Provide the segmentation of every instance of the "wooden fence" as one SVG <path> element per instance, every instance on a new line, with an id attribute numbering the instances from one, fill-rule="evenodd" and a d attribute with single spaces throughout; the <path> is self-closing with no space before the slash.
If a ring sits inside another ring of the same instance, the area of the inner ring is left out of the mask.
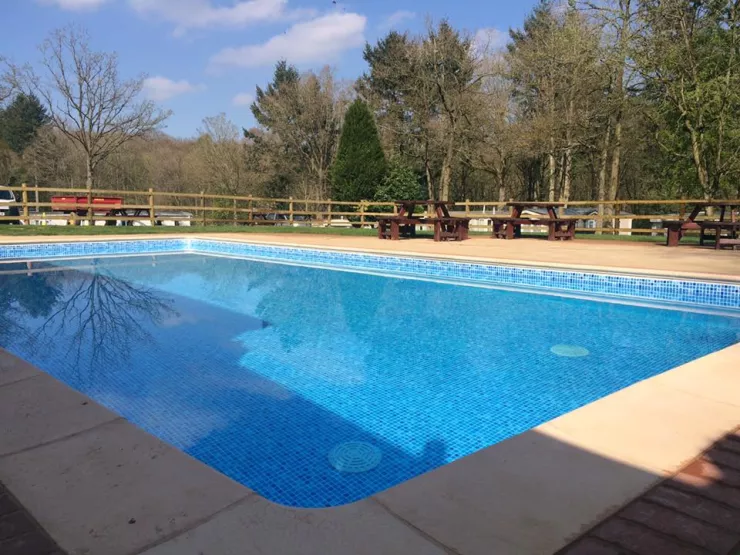
<path id="1" fill-rule="evenodd" d="M 264 198 L 258 197 L 164 192 L 151 189 L 144 191 L 71 188 L 37 187 L 23 185 L 19 187 L 3 187 L 14 192 L 15 202 L 2 202 L 1 206 L 18 207 L 18 216 L 0 216 L 0 221 L 19 221 L 25 224 L 42 223 L 55 223 L 60 220 L 73 225 L 105 222 L 109 225 L 139 223 L 145 225 L 158 225 L 163 220 L 176 224 L 188 222 L 192 225 L 293 225 L 374 227 L 376 217 L 394 215 L 397 209 L 393 204 L 370 201 L 348 202 L 286 198 Z M 568 203 L 567 207 L 591 207 L 595 213 L 572 215 L 561 209 L 561 217 L 588 222 L 593 227 L 578 227 L 579 232 L 663 235 L 666 231 L 662 227 L 652 228 L 657 220 L 683 220 L 696 203 L 706 202 L 701 199 L 657 200 L 574 201 Z M 503 202 L 467 200 L 455 203 L 450 209 L 455 214 L 472 218 L 471 227 L 475 232 L 491 229 L 487 219 L 506 216 L 510 213 Z M 75 214 L 65 213 L 54 209 L 60 206 L 51 202 L 51 196 L 75 196 L 83 198 L 75 205 Z M 95 198 L 120 196 L 124 201 L 115 207 L 120 211 L 117 215 L 106 215 L 106 207 L 95 203 Z M 631 226 L 620 228 L 629 219 Z M 177 214 L 172 212 L 186 212 L 190 215 Z M 740 200 L 728 201 L 740 205 Z"/>

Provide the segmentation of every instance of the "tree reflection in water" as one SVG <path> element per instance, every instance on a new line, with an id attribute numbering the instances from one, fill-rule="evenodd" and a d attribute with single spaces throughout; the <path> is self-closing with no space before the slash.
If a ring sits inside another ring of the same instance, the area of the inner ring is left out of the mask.
<path id="1" fill-rule="evenodd" d="M 153 344 L 153 338 L 147 329 L 161 324 L 165 318 L 177 315 L 173 307 L 173 300 L 150 288 L 125 282 L 113 277 L 107 269 L 96 266 L 95 262 L 84 271 L 70 268 L 55 268 L 42 264 L 21 273 L 16 269 L 0 273 L 0 338 L 5 346 L 9 342 L 21 342 L 26 350 L 31 350 L 43 355 L 58 351 L 58 341 L 66 343 L 65 357 L 72 358 L 80 366 L 98 366 L 114 361 L 129 360 L 133 353 L 132 345 Z M 24 325 L 33 320 L 34 326 Z"/>
<path id="2" fill-rule="evenodd" d="M 14 338 L 28 334 L 27 330 L 23 323 L 28 317 L 35 318 L 48 316 L 51 309 L 58 301 L 62 293 L 60 287 L 49 282 L 46 275 L 31 272 L 30 263 L 5 265 L 6 270 L 0 273 L 0 340 L 4 346 Z"/>

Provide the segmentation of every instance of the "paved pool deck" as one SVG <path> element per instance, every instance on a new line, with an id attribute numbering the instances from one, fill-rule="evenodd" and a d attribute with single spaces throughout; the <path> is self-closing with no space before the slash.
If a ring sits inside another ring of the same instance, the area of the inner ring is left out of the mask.
<path id="1" fill-rule="evenodd" d="M 278 506 L 147 433 L 22 360 L 0 349 L 0 480 L 63 550 L 72 555 L 124 555 L 365 554 L 548 555 L 576 541 L 588 541 L 596 524 L 621 512 L 625 506 L 675 473 L 740 425 L 740 343 L 631 386 L 505 441 L 358 502 L 318 511 Z M 740 257 L 737 252 L 585 241 L 562 244 L 535 240 L 501 241 L 479 238 L 460 244 L 436 244 L 427 240 L 383 242 L 373 238 L 250 234 L 228 238 L 363 250 L 382 250 L 428 256 L 447 256 L 575 267 L 604 268 L 614 271 L 685 273 L 708 279 L 740 280 Z M 90 240 L 86 237 L 58 237 L 54 240 Z"/>

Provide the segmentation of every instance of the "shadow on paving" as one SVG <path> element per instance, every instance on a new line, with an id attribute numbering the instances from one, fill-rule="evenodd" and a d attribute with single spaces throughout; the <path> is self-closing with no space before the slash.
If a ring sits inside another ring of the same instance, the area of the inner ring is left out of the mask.
<path id="1" fill-rule="evenodd" d="M 5 555 L 66 555 L 36 521 L 21 505 L 0 481 L 0 554 Z"/>
<path id="2" fill-rule="evenodd" d="M 712 447 L 670 479 L 663 481 L 590 530 L 577 541 L 560 551 L 557 555 L 613 555 L 620 554 L 661 555 L 697 555 L 709 553 L 720 555 L 740 555 L 740 428 L 716 442 Z"/>

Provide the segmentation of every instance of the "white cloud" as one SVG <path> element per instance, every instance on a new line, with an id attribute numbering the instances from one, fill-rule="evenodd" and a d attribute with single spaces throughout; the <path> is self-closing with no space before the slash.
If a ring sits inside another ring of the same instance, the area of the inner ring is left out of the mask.
<path id="1" fill-rule="evenodd" d="M 481 28 L 476 33 L 473 40 L 473 48 L 476 52 L 483 53 L 496 51 L 502 49 L 506 44 L 508 42 L 509 36 L 507 32 L 494 28 Z"/>
<path id="2" fill-rule="evenodd" d="M 185 80 L 175 81 L 162 76 L 156 76 L 145 79 L 144 84 L 144 94 L 148 99 L 156 101 L 162 101 L 167 100 L 176 96 L 203 89 L 203 85 L 194 85 Z"/>
<path id="3" fill-rule="evenodd" d="M 247 106 L 251 105 L 254 101 L 254 95 L 244 92 L 246 93 L 237 93 L 232 100 L 233 105 L 238 106 Z"/>
<path id="4" fill-rule="evenodd" d="M 395 27 L 404 21 L 411 20 L 416 18 L 416 13 L 406 10 L 398 10 L 386 18 L 379 26 L 379 28 L 384 29 L 390 29 Z"/>
<path id="5" fill-rule="evenodd" d="M 365 42 L 364 32 L 367 20 L 365 16 L 354 13 L 331 13 L 306 22 L 296 23 L 283 34 L 274 36 L 263 44 L 251 45 L 235 48 L 227 48 L 219 52 L 211 58 L 211 64 L 221 66 L 256 67 L 270 65 L 280 59 L 285 59 L 289 62 L 298 64 L 316 62 L 326 63 L 335 60 L 339 54 L 345 50 L 362 46 Z"/>
<path id="6" fill-rule="evenodd" d="M 235 1 L 231 6 L 218 6 L 213 4 L 212 0 L 129 0 L 129 3 L 137 13 L 156 17 L 176 25 L 175 34 L 180 35 L 189 29 L 213 27 L 241 27 L 251 24 L 262 22 L 312 16 L 315 12 L 311 10 L 287 10 L 288 0 L 247 0 Z"/>
<path id="7" fill-rule="evenodd" d="M 64 10 L 76 11 L 89 10 L 94 10 L 109 0 L 41 0 L 42 3 L 56 6 Z"/>

